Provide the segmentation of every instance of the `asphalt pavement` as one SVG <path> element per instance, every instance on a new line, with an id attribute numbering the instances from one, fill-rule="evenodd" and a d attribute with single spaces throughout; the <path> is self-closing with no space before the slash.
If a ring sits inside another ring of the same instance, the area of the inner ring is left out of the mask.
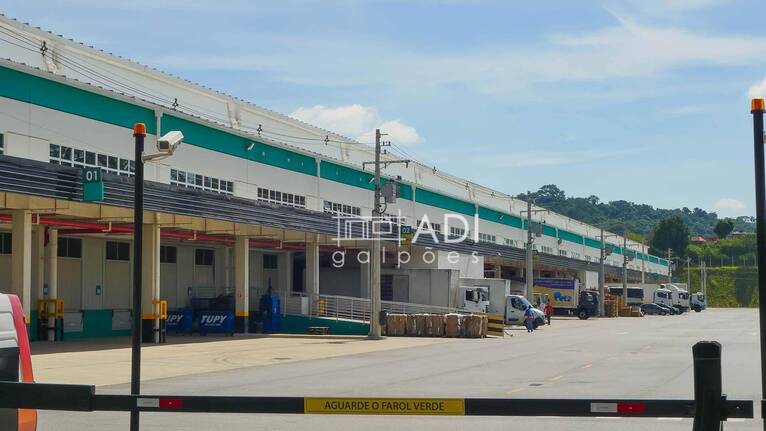
<path id="1" fill-rule="evenodd" d="M 312 396 L 451 397 L 682 399 L 692 399 L 693 384 L 691 346 L 699 340 L 716 340 L 723 344 L 723 386 L 729 398 L 760 400 L 760 381 L 757 310 L 712 309 L 680 316 L 649 316 L 641 318 L 595 319 L 584 321 L 573 319 L 554 319 L 553 324 L 530 334 L 520 329 L 508 330 L 511 336 L 501 339 L 456 340 L 452 342 L 343 356 L 202 373 L 149 381 L 143 384 L 142 393 L 218 395 Z M 339 430 L 466 430 L 524 429 L 547 430 L 599 430 L 624 429 L 691 430 L 691 420 L 672 419 L 525 417 L 451 417 L 200 414 L 142 413 L 142 429 L 147 430 Z M 40 412 L 40 430 L 126 430 L 129 414 L 108 412 L 92 413 L 54 412 Z M 726 430 L 761 429 L 761 420 L 735 420 L 726 425 Z M 129 385 L 99 386 L 99 393 L 127 393 Z M 196 357 L 187 357 L 178 361 L 194 361 Z"/>

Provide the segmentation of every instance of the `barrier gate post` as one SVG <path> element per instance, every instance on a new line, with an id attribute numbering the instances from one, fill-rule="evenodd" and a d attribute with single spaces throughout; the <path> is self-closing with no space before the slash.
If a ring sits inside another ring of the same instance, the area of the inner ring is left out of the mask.
<path id="1" fill-rule="evenodd" d="M 764 112 L 766 108 L 766 103 L 762 97 L 751 100 L 751 113 L 753 117 L 754 147 L 754 159 L 756 202 L 756 229 L 757 251 L 757 275 L 759 298 L 759 315 L 762 395 L 761 400 L 763 423 L 764 430 L 766 430 L 766 416 L 764 412 L 766 393 L 766 184 L 764 163 Z"/>
<path id="2" fill-rule="evenodd" d="M 721 354 L 721 344 L 714 341 L 702 341 L 695 344 L 692 349 L 693 353 L 694 379 L 694 396 L 696 407 L 693 425 L 693 431 L 718 431 L 722 429 L 722 421 L 726 419 L 725 414 L 725 405 L 726 397 L 722 393 Z"/>

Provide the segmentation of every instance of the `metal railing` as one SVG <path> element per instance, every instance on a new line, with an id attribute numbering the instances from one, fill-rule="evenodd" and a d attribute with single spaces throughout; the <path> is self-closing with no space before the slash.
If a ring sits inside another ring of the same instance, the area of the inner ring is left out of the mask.
<path id="1" fill-rule="evenodd" d="M 275 291 L 271 293 L 278 295 L 280 299 L 280 307 L 282 314 L 303 315 L 317 317 L 333 318 L 337 320 L 344 319 L 369 322 L 370 316 L 370 299 L 364 298 L 336 295 L 313 295 L 301 292 Z M 468 311 L 455 308 L 393 301 L 381 301 L 381 310 L 391 313 L 414 314 L 420 313 L 441 314 L 455 313 L 470 314 Z M 266 291 L 255 291 L 258 298 Z"/>

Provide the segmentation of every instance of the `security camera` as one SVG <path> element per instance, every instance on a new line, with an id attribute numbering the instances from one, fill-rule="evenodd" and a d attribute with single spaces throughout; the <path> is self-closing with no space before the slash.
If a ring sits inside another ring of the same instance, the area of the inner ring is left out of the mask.
<path id="1" fill-rule="evenodd" d="M 184 137 L 183 133 L 179 131 L 172 131 L 167 133 L 161 137 L 157 141 L 157 148 L 159 152 L 170 155 L 174 152 L 177 147 L 181 145 Z"/>

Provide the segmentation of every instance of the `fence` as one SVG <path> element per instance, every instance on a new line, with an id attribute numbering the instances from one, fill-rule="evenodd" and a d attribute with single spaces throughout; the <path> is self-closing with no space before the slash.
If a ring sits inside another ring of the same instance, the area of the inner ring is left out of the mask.
<path id="1" fill-rule="evenodd" d="M 280 296 L 281 310 L 282 314 L 303 315 L 310 316 L 364 321 L 368 322 L 370 318 L 370 299 L 336 295 L 312 295 L 301 292 L 292 292 L 276 291 L 272 293 Z M 469 314 L 467 311 L 449 307 L 391 301 L 381 301 L 381 310 L 391 313 L 413 314 L 418 313 L 443 314 L 454 313 Z M 255 294 L 259 297 L 266 291 L 256 291 Z"/>

